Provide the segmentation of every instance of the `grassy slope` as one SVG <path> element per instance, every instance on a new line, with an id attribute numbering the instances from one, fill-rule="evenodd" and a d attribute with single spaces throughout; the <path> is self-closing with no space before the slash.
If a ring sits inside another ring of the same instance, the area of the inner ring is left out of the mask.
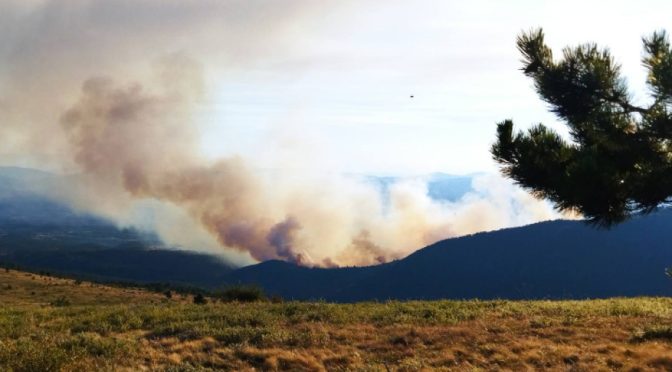
<path id="1" fill-rule="evenodd" d="M 0 271 L 0 371 L 75 370 L 248 370 L 252 369 L 323 370 L 417 370 L 424 369 L 467 370 L 482 369 L 629 370 L 636 367 L 642 370 L 672 370 L 672 298 L 650 298 L 552 302 L 546 301 L 455 301 L 336 304 L 321 303 L 191 304 L 188 298 L 174 295 L 172 299 L 137 289 L 125 289 L 4 270 Z M 70 303 L 67 307 L 50 304 L 64 295 Z"/>

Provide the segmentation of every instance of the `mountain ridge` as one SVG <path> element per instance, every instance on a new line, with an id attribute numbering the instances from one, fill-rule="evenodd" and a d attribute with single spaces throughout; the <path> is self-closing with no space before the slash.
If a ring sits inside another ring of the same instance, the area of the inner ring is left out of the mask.
<path id="1" fill-rule="evenodd" d="M 290 263 L 275 263 L 272 270 L 261 264 L 227 273 L 226 281 L 235 284 L 255 284 L 283 297 L 302 300 L 321 299 L 343 302 L 396 299 L 409 300 L 481 298 L 479 299 L 571 299 L 628 296 L 672 296 L 672 281 L 663 275 L 665 267 L 672 265 L 672 251 L 665 244 L 672 236 L 667 226 L 672 223 L 672 211 L 666 210 L 652 215 L 639 217 L 609 231 L 594 229 L 583 222 L 562 220 L 542 222 L 527 226 L 480 233 L 441 241 L 419 250 L 403 259 L 380 265 L 361 268 L 326 269 L 293 267 Z"/>
<path id="2" fill-rule="evenodd" d="M 331 301 L 350 302 L 363 300 L 465 298 L 553 299 L 624 296 L 672 296 L 672 281 L 664 276 L 664 268 L 672 265 L 672 250 L 665 244 L 672 239 L 672 208 L 636 218 L 608 230 L 595 229 L 580 221 L 557 220 L 475 234 L 443 240 L 416 251 L 403 259 L 376 266 L 326 269 L 303 267 L 280 261 L 269 261 L 237 269 L 211 255 L 178 250 L 166 246 L 150 233 L 121 228 L 98 217 L 74 212 L 66 206 L 17 185 L 32 177 L 52 179 L 49 173 L 27 169 L 12 169 L 4 174 L 0 166 L 0 179 L 14 179 L 19 181 L 0 184 L 0 263 L 106 281 L 162 282 L 216 289 L 225 285 L 254 284 L 263 287 L 267 293 L 298 300 L 322 299 Z M 450 180 L 466 181 L 461 177 L 444 176 Z"/>

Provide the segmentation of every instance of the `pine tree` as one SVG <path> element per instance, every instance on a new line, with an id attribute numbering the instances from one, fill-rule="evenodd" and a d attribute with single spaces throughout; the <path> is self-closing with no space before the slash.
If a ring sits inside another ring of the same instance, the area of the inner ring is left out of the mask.
<path id="1" fill-rule="evenodd" d="M 635 106 L 620 72 L 620 67 L 613 59 L 608 49 L 602 49 L 591 43 L 564 49 L 560 59 L 554 60 L 551 49 L 544 43 L 544 32 L 540 29 L 521 34 L 517 40 L 517 46 L 523 57 L 523 73 L 534 81 L 535 88 L 540 97 L 549 104 L 551 111 L 568 126 L 571 139 L 565 139 L 541 123 L 524 132 L 514 132 L 511 119 L 497 124 L 497 140 L 490 151 L 503 173 L 537 196 L 552 201 L 560 211 L 578 211 L 591 222 L 604 226 L 621 222 L 636 213 L 648 213 L 669 202 L 672 192 L 672 55 L 669 40 L 664 30 L 643 38 L 644 49 L 643 64 L 648 73 L 647 84 L 652 98 L 647 106 Z"/>

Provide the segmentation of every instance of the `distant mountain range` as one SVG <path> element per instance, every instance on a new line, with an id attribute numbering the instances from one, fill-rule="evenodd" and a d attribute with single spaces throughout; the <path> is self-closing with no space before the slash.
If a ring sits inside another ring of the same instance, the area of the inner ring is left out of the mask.
<path id="1" fill-rule="evenodd" d="M 53 174 L 17 168 L 0 168 L 0 264 L 65 274 L 103 281 L 161 282 L 213 289 L 224 285 L 245 284 L 261 285 L 269 294 L 276 294 L 289 299 L 321 299 L 333 301 L 404 299 L 475 298 L 487 299 L 590 298 L 621 296 L 672 296 L 672 280 L 664 276 L 664 269 L 672 265 L 672 210 L 664 210 L 648 216 L 639 217 L 609 230 L 599 230 L 578 221 L 554 221 L 445 240 L 420 250 L 401 260 L 382 265 L 358 268 L 322 269 L 301 267 L 279 261 L 271 261 L 237 269 L 214 256 L 173 249 L 166 246 L 150 233 L 120 228 L 98 217 L 76 213 L 65 206 L 42 196 L 37 188 L 54 181 Z M 429 194 L 438 199 L 455 200 L 471 189 L 471 178 L 438 174 L 430 177 Z M 376 181 L 385 190 L 395 179 L 378 177 Z"/>
<path id="2" fill-rule="evenodd" d="M 672 280 L 664 274 L 665 267 L 672 266 L 672 211 L 666 210 L 648 216 L 636 218 L 610 230 L 598 230 L 578 221 L 553 221 L 440 241 L 396 262 L 363 268 L 321 269 L 300 267 L 280 261 L 266 262 L 232 271 L 226 278 L 229 283 L 259 284 L 269 292 L 288 298 L 301 299 L 323 299 L 331 301 L 352 301 L 398 299 L 438 299 L 442 298 L 521 299 L 600 298 L 619 296 L 672 296 Z"/>
<path id="3" fill-rule="evenodd" d="M 130 281 L 142 283 L 167 283 L 197 286 L 211 289 L 223 286 L 226 274 L 236 268 L 215 256 L 176 249 L 167 246 L 150 233 L 129 229 L 121 229 L 111 222 L 96 216 L 75 212 L 66 206 L 45 196 L 50 188 L 67 186 L 71 180 L 67 177 L 33 169 L 14 167 L 0 167 L 0 265 L 16 266 L 29 269 L 77 276 L 88 279 L 106 281 Z M 453 176 L 437 173 L 428 177 L 430 190 L 444 200 L 456 200 L 471 189 L 471 176 Z M 400 178 L 388 177 L 368 177 L 367 181 L 379 186 L 383 192 Z"/>

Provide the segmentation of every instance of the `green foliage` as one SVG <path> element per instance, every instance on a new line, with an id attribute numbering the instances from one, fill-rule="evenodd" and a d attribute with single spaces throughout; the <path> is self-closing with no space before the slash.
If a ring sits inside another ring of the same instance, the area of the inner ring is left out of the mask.
<path id="1" fill-rule="evenodd" d="M 644 108 L 633 104 L 624 79 L 620 76 L 620 67 L 613 59 L 608 49 L 600 49 L 594 44 L 586 44 L 564 49 L 560 59 L 554 59 L 551 49 L 545 44 L 543 30 L 535 30 L 518 36 L 517 46 L 523 57 L 523 73 L 533 80 L 536 91 L 543 100 L 548 103 L 551 111 L 570 128 L 571 142 L 566 141 L 557 133 L 541 124 L 534 126 L 526 132 L 514 132 L 512 120 L 506 120 L 498 124 L 496 141 L 491 150 L 493 157 L 502 167 L 503 173 L 536 195 L 553 201 L 559 210 L 578 211 L 592 222 L 606 226 L 623 221 L 635 213 L 647 213 L 668 202 L 672 192 L 672 51 L 666 32 L 657 32 L 643 39 L 644 51 L 643 64 L 648 73 L 647 83 L 651 94 L 651 103 Z"/>
<path id="2" fill-rule="evenodd" d="M 22 338 L 14 342 L 8 343 L 0 348 L 0 364 L 12 371 L 18 372 L 23 371 L 58 371 L 72 358 L 63 348 L 59 347 L 58 343 L 51 337 L 42 338 L 39 342 L 26 338 Z"/>
<path id="3" fill-rule="evenodd" d="M 86 370 L 96 370 L 120 358 L 132 355 L 133 350 L 132 345 L 127 342 L 109 338 L 103 338 L 93 334 L 68 336 L 62 334 L 46 333 L 38 331 L 30 337 L 19 337 L 13 340 L 0 340 L 0 366 L 4 370 L 17 372 L 48 371 L 60 371 L 68 367 L 79 366 Z"/>
<path id="4" fill-rule="evenodd" d="M 242 286 L 234 286 L 228 287 L 219 292 L 214 295 L 221 300 L 227 302 L 237 301 L 238 302 L 251 302 L 262 301 L 266 299 L 263 289 L 257 286 L 247 285 Z"/>

